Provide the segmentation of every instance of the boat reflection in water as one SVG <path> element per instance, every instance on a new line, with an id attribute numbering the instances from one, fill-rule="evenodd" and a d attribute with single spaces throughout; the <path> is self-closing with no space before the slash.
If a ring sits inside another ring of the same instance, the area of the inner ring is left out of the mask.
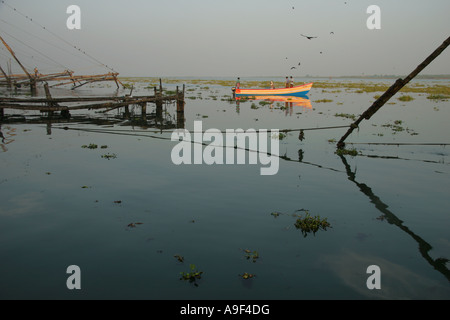
<path id="1" fill-rule="evenodd" d="M 259 100 L 267 102 L 268 105 L 270 105 L 270 109 L 281 109 L 285 110 L 286 116 L 288 115 L 292 116 L 293 112 L 293 107 L 301 107 L 307 109 L 312 109 L 312 105 L 310 99 L 306 96 L 299 97 L 297 96 L 255 96 L 251 97 L 235 97 L 236 103 L 236 109 L 239 114 L 241 98 L 244 102 L 249 100 L 254 101 Z"/>
<path id="2" fill-rule="evenodd" d="M 306 96 L 301 97 L 295 96 L 256 96 L 251 100 L 264 100 L 270 102 L 272 107 L 273 103 L 276 102 L 284 102 L 286 107 L 290 107 L 297 106 L 309 109 L 312 109 L 312 107 L 310 99 Z M 238 96 L 237 99 L 239 98 Z"/>

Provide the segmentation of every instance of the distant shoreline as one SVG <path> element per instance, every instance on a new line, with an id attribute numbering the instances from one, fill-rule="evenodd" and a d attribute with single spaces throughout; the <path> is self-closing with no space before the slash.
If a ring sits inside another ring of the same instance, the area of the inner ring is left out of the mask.
<path id="1" fill-rule="evenodd" d="M 406 77 L 406 75 L 359 75 L 337 76 L 318 76 L 308 74 L 300 77 L 297 76 L 296 78 L 309 79 L 397 79 Z M 119 78 L 162 78 L 171 79 L 175 78 L 182 79 L 235 79 L 235 77 L 229 76 L 168 76 L 120 76 L 119 74 Z M 422 75 L 418 74 L 414 79 L 419 80 L 450 80 L 450 74 L 430 75 Z M 246 79 L 279 78 L 284 76 L 240 76 L 241 79 Z"/>
<path id="2" fill-rule="evenodd" d="M 364 76 L 366 75 L 362 75 L 356 76 L 358 75 L 355 75 L 351 76 L 335 76 L 330 78 L 349 78 L 370 79 L 396 79 L 405 77 L 407 75 L 370 75 Z M 433 79 L 446 80 L 450 79 L 450 74 L 434 75 L 420 75 L 420 74 L 415 77 L 415 79 Z M 310 76 L 308 77 L 312 77 L 314 76 Z"/>

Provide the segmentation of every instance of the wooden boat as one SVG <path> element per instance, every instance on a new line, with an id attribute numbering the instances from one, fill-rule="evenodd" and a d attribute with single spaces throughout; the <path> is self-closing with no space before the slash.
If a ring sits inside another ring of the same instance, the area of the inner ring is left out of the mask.
<path id="1" fill-rule="evenodd" d="M 275 96 L 306 96 L 312 87 L 313 83 L 310 83 L 302 85 L 286 88 L 262 89 L 245 89 L 237 88 L 233 87 L 232 89 L 236 96 L 260 96 L 264 95 Z"/>

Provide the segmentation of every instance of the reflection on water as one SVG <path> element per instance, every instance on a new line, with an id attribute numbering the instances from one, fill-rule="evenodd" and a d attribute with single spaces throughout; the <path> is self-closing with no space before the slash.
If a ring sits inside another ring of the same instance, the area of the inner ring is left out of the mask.
<path id="1" fill-rule="evenodd" d="M 11 143 L 15 141 L 14 140 L 12 137 L 16 136 L 16 128 L 6 127 L 4 128 L 6 129 L 2 129 L 2 125 L 0 123 L 0 136 L 1 140 L 0 147 L 4 153 L 5 152 L 8 151 L 8 150 L 6 146 Z M 5 133 L 2 132 L 5 131 Z"/>
<path id="2" fill-rule="evenodd" d="M 402 223 L 404 222 L 388 209 L 388 205 L 383 202 L 379 197 L 375 195 L 370 187 L 363 183 L 358 182 L 356 179 L 356 172 L 353 172 L 345 157 L 341 154 L 340 157 L 346 170 L 349 180 L 356 184 L 360 191 L 370 199 L 370 202 L 383 214 L 377 219 L 382 220 L 386 220 L 389 224 L 393 224 L 403 231 L 407 233 L 413 240 L 417 242 L 419 251 L 423 258 L 436 270 L 441 273 L 450 281 L 450 271 L 446 265 L 450 260 L 446 258 L 439 258 L 433 259 L 429 253 L 433 247 L 427 242 Z"/>
<path id="3" fill-rule="evenodd" d="M 280 170 L 276 176 L 262 177 L 253 165 L 212 166 L 175 166 L 169 158 L 174 144 L 170 138 L 171 129 L 190 126 L 201 116 L 204 128 L 303 128 L 336 127 L 348 124 L 348 119 L 334 117 L 336 113 L 358 114 L 358 107 L 371 97 L 347 93 L 342 95 L 348 102 L 340 104 L 320 104 L 314 111 L 308 98 L 260 97 L 246 101 L 189 100 L 182 118 L 171 105 L 150 109 L 144 118 L 139 108 L 130 107 L 129 112 L 73 114 L 70 120 L 37 116 L 1 124 L 1 154 L 2 176 L 0 180 L 0 298 L 55 298 L 238 299 L 446 298 L 450 297 L 448 261 L 448 191 L 449 186 L 448 153 L 443 147 L 398 149 L 357 145 L 367 156 L 337 156 L 330 138 L 340 138 L 342 129 L 286 131 L 280 138 Z M 407 108 L 396 106 L 386 110 L 386 120 L 380 115 L 381 125 L 365 128 L 354 139 L 428 139 L 427 131 L 410 122 L 412 103 Z M 328 220 L 332 226 L 326 233 L 305 238 L 294 228 L 294 221 L 286 214 L 274 219 L 271 212 L 297 212 L 301 207 Z M 76 295 L 65 288 L 67 265 L 78 264 L 82 271 L 82 291 Z M 389 135 L 382 123 L 401 118 L 421 134 L 409 137 L 404 131 Z M 381 291 L 368 291 L 366 268 L 373 263 L 381 267 Z M 193 287 L 180 280 L 180 272 L 188 272 L 190 263 L 203 272 L 200 287 Z M 434 106 L 424 98 L 415 107 L 429 113 L 426 117 L 445 118 L 444 111 L 433 111 Z M 242 257 L 242 249 L 257 250 L 259 257 L 255 263 Z M 81 148 L 91 143 L 107 147 L 94 149 Z M 101 156 L 106 153 L 118 155 L 109 161 Z M 173 259 L 175 255 L 184 256 L 184 263 Z M 255 274 L 254 278 L 244 279 L 238 275 Z M 127 227 L 136 222 L 143 223 L 135 228 Z"/>
<path id="4" fill-rule="evenodd" d="M 306 96 L 300 97 L 294 96 L 253 96 L 249 97 L 235 97 L 236 105 L 236 110 L 238 114 L 240 110 L 240 103 L 242 100 L 247 101 L 247 100 L 254 101 L 260 101 L 259 104 L 262 105 L 269 105 L 271 110 L 276 109 L 274 108 L 285 110 L 285 116 L 292 116 L 294 112 L 293 107 L 301 107 L 307 109 L 312 109 L 311 100 Z"/>

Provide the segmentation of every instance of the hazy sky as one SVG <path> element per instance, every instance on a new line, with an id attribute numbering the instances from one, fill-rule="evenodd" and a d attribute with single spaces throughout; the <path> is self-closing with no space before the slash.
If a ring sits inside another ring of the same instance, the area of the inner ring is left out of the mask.
<path id="1" fill-rule="evenodd" d="M 298 77 L 309 75 L 330 76 L 372 74 L 408 74 L 450 35 L 450 0 L 316 0 L 312 1 L 288 0 L 269 1 L 265 0 L 132 0 L 126 1 L 108 0 L 41 0 L 0 0 L 0 35 L 5 39 L 28 68 L 38 67 L 41 72 L 51 72 L 70 68 L 77 74 L 108 72 L 99 62 L 111 67 L 123 76 L 242 76 L 280 76 L 291 75 Z M 421 74 L 450 74 L 450 47 L 424 70 Z M 69 30 L 65 24 L 69 16 L 66 12 L 68 5 L 78 5 L 81 10 L 81 30 Z M 378 5 L 381 10 L 381 30 L 368 30 L 366 22 L 371 15 L 366 12 L 369 5 Z M 2 45 L 0 52 L 0 64 L 4 70 L 11 57 Z M 93 59 L 82 54 L 68 44 L 74 45 L 89 54 Z M 300 34 L 319 37 L 310 40 Z M 17 70 L 17 64 L 12 61 L 13 70 Z"/>

